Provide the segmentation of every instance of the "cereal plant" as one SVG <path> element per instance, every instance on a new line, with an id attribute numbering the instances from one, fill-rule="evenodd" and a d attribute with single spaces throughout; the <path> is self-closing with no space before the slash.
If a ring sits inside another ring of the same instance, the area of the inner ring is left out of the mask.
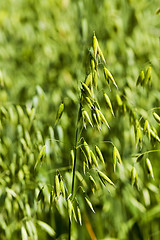
<path id="1" fill-rule="evenodd" d="M 122 1 L 68 0 L 41 1 L 27 0 L 8 1 L 0 0 L 0 161 L 0 239 L 4 240 L 17 239 L 31 240 L 63 239 L 160 239 L 159 219 L 160 221 L 159 160 L 160 152 L 159 143 L 160 139 L 159 135 L 160 113 L 159 74 L 160 64 L 159 4 L 158 0 L 146 1 L 126 0 Z"/>

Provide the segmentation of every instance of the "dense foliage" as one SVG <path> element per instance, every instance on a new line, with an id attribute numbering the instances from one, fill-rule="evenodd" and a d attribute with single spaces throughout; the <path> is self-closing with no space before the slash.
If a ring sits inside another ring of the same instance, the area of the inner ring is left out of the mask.
<path id="1" fill-rule="evenodd" d="M 160 64 L 160 18 L 158 0 L 146 0 L 138 1 L 134 0 L 112 1 L 80 0 L 76 1 L 68 0 L 49 0 L 41 1 L 27 0 L 0 0 L 0 157 L 0 239 L 40 239 L 68 239 L 68 222 L 71 221 L 71 234 L 73 239 L 160 239 L 160 194 L 159 185 L 160 177 L 159 159 L 160 155 L 159 151 L 160 97 L 159 88 Z M 101 124 L 102 119 L 94 122 L 95 109 L 102 112 L 109 125 Z M 77 152 L 77 159 L 74 191 L 72 192 L 73 181 L 72 179 L 75 148 Z M 84 82 L 87 83 L 91 96 L 87 93 L 92 104 L 84 102 L 86 95 Z M 97 87 L 94 82 L 94 91 L 87 76 L 95 77 L 95 71 L 97 75 Z M 96 53 L 93 41 L 96 34 L 100 50 Z M 88 150 L 92 152 L 98 164 L 91 162 Z M 83 127 L 75 146 L 76 132 Z M 96 145 L 103 156 L 104 161 L 98 157 Z M 113 74 L 107 79 L 105 69 Z M 87 111 L 89 119 L 85 116 Z"/>

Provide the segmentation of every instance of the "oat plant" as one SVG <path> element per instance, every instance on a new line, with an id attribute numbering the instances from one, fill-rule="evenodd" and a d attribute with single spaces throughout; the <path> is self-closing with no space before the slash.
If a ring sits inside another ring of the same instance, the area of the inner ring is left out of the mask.
<path id="1" fill-rule="evenodd" d="M 85 134 L 88 128 L 101 132 L 104 125 L 109 131 L 110 127 L 107 119 L 105 115 L 102 111 L 100 105 L 98 101 L 98 95 L 101 94 L 105 100 L 106 106 L 113 116 L 114 118 L 114 112 L 111 101 L 108 95 L 107 96 L 107 91 L 111 91 L 112 87 L 119 89 L 112 75 L 109 70 L 95 34 L 93 36 L 93 44 L 89 52 L 89 72 L 83 82 L 81 82 L 80 90 L 79 103 L 77 115 L 77 119 L 75 137 L 75 141 L 74 146 L 70 153 L 71 158 L 72 162 L 72 176 L 71 191 L 67 190 L 68 195 L 66 196 L 62 178 L 59 172 L 55 178 L 55 196 L 59 198 L 61 194 L 66 197 L 69 220 L 68 237 L 69 240 L 71 239 L 71 229 L 73 218 L 81 224 L 82 224 L 81 211 L 81 207 L 78 201 L 77 196 L 77 192 L 81 191 L 84 200 L 90 209 L 94 212 L 94 208 L 90 199 L 87 195 L 84 188 L 82 183 L 86 177 L 89 178 L 91 190 L 96 189 L 97 180 L 93 179 L 97 176 L 101 183 L 106 186 L 110 185 L 115 188 L 115 185 L 112 180 L 108 177 L 106 170 L 106 161 L 100 148 L 98 145 L 90 146 L 85 138 Z M 110 141 L 106 141 L 106 143 L 111 144 L 113 148 L 113 168 L 115 172 L 117 162 L 122 165 L 121 157 L 118 150 L 114 144 Z M 57 115 L 56 122 L 59 120 L 62 115 L 64 108 L 63 102 L 59 108 Z M 99 89 L 99 81 L 104 81 L 106 85 L 106 91 Z M 76 178 L 82 178 L 80 183 L 75 189 L 75 184 Z M 104 77 L 100 77 L 99 71 L 103 71 Z"/>
<path id="2" fill-rule="evenodd" d="M 109 192 L 114 193 L 122 190 L 122 186 L 126 185 L 130 191 L 134 192 L 134 196 L 129 196 L 126 201 L 126 206 L 128 201 L 145 213 L 146 209 L 136 198 L 136 191 L 142 190 L 144 195 L 150 198 L 149 190 L 153 189 L 154 185 L 149 183 L 144 189 L 141 177 L 144 170 L 144 175 L 151 179 L 155 179 L 154 170 L 152 166 L 152 159 L 151 155 L 159 151 L 157 143 L 160 141 L 156 128 L 152 126 L 152 121 L 146 115 L 144 111 L 139 111 L 131 105 L 129 100 L 125 91 L 118 88 L 118 85 L 110 71 L 95 34 L 94 34 L 91 48 L 88 53 L 89 63 L 87 75 L 83 82 L 79 82 L 79 100 L 77 104 L 77 120 L 76 120 L 74 141 L 72 149 L 69 149 L 70 153 L 70 162 L 69 166 L 57 167 L 53 169 L 45 169 L 46 173 L 51 179 L 50 183 L 44 181 L 39 174 L 39 169 L 43 170 L 41 166 L 51 166 L 50 160 L 57 157 L 57 151 L 61 152 L 61 142 L 55 139 L 55 132 L 61 130 L 59 123 L 65 111 L 65 100 L 60 105 L 58 110 L 54 127 L 49 126 L 47 137 L 45 140 L 39 129 L 41 124 L 37 116 L 37 107 L 36 105 L 37 99 L 42 103 L 45 96 L 43 90 L 37 85 L 37 94 L 34 98 L 33 103 L 26 106 L 14 105 L 1 106 L 1 131 L 6 136 L 1 143 L 1 154 L 0 161 L 2 172 L 1 182 L 3 186 L 1 190 L 1 199 L 5 207 L 1 216 L 1 222 L 2 236 L 6 235 L 8 239 L 12 239 L 14 233 L 16 237 L 21 235 L 23 239 L 38 239 L 40 229 L 43 230 L 52 237 L 59 237 L 55 230 L 56 222 L 57 212 L 67 220 L 67 235 L 68 239 L 74 238 L 75 234 L 73 230 L 75 222 L 81 225 L 86 221 L 87 217 L 85 212 L 87 208 L 96 215 L 96 208 L 92 196 L 97 197 L 99 189 L 102 189 L 101 193 L 105 193 L 104 187 Z M 120 149 L 114 137 L 115 132 L 111 126 L 115 119 L 118 121 L 125 116 L 128 116 L 130 131 L 134 133 L 134 141 L 136 152 L 132 152 L 130 158 L 125 159 L 122 154 L 123 148 Z M 146 69 L 141 70 L 135 82 L 135 87 L 144 89 L 149 92 L 152 84 L 151 72 L 152 70 L 150 64 Z M 151 111 L 156 124 L 160 124 L 160 117 L 158 113 L 159 107 L 148 110 Z M 17 225 L 12 224 L 13 212 L 12 210 L 13 206 L 17 218 L 20 219 Z M 44 210 L 51 215 L 47 223 L 43 216 Z M 49 145 L 54 144 L 55 152 L 49 154 Z M 3 160 L 8 158 L 11 154 L 11 162 L 8 164 Z M 16 135 L 16 140 L 13 145 L 11 139 Z M 101 136 L 101 141 L 97 141 L 96 135 Z M 146 149 L 146 146 L 153 146 L 153 149 Z M 125 176 L 127 182 L 123 182 L 123 173 Z M 151 218 L 157 214 L 157 208 L 154 215 L 149 215 Z M 127 233 L 119 233 L 126 237 Z M 143 215 L 140 224 L 144 222 Z M 139 221 L 135 218 L 133 218 L 133 222 Z M 87 137 L 93 135 L 93 139 Z M 93 238 L 93 230 L 90 237 Z M 128 181 L 131 188 L 128 187 Z M 107 147 L 107 155 L 105 150 Z M 54 223 L 50 223 L 53 219 Z M 63 235 L 62 231 L 59 235 Z"/>
<path id="3" fill-rule="evenodd" d="M 89 51 L 89 70 L 85 80 L 80 83 L 80 93 L 77 114 L 77 118 L 75 134 L 75 141 L 73 149 L 71 149 L 70 154 L 72 169 L 72 178 L 70 187 L 66 188 L 67 184 L 65 182 L 59 170 L 55 177 L 55 183 L 53 192 L 52 193 L 55 200 L 62 196 L 64 199 L 64 204 L 67 209 L 69 221 L 68 230 L 68 239 L 70 240 L 73 232 L 71 231 L 72 227 L 73 219 L 81 225 L 82 224 L 81 207 L 81 201 L 77 200 L 79 199 L 78 194 L 81 194 L 83 200 L 90 209 L 95 213 L 94 207 L 87 192 L 85 185 L 86 181 L 88 181 L 88 187 L 94 194 L 100 182 L 100 186 L 104 185 L 109 191 L 117 188 L 114 182 L 110 177 L 110 170 L 107 172 L 107 162 L 106 158 L 101 150 L 100 146 L 91 144 L 87 138 L 87 131 L 96 131 L 103 135 L 103 130 L 107 131 L 107 136 L 111 132 L 110 123 L 115 117 L 114 109 L 122 116 L 128 113 L 130 121 L 130 126 L 134 126 L 135 139 L 135 143 L 138 149 L 141 151 L 143 143 L 143 135 L 147 134 L 150 141 L 160 141 L 160 140 L 156 132 L 150 125 L 147 119 L 144 119 L 142 115 L 134 110 L 129 104 L 128 100 L 124 93 L 119 91 L 117 84 L 109 69 L 95 34 L 94 33 L 93 38 L 92 46 Z M 122 165 L 122 159 L 118 149 L 112 141 L 103 138 L 103 144 L 112 148 L 112 167 L 114 174 L 118 166 Z M 142 69 L 137 80 L 137 86 L 140 85 L 147 88 L 151 86 L 151 66 L 149 66 L 145 73 Z M 156 150 L 151 150 L 146 152 L 137 153 L 134 157 L 137 163 L 146 155 L 145 159 L 145 163 L 148 174 L 154 179 L 153 169 L 150 161 L 147 156 Z M 136 163 L 134 163 L 130 170 L 129 176 L 131 185 L 139 189 L 138 175 L 137 170 Z M 101 107 L 99 101 L 100 96 L 102 96 L 105 103 L 105 107 L 112 117 L 108 120 L 106 114 Z M 64 102 L 60 106 L 57 114 L 56 123 L 60 120 L 64 109 Z M 113 105 L 108 93 L 112 92 L 115 94 L 116 103 Z M 160 119 L 158 115 L 154 112 L 153 116 L 159 124 Z M 103 86 L 103 88 L 99 88 L 99 86 Z M 76 179 L 78 183 L 76 185 Z"/>
<path id="4" fill-rule="evenodd" d="M 159 76 L 159 18 L 160 14 L 158 1 L 89 1 L 80 0 L 76 1 L 42 1 L 38 4 L 34 1 L 19 1 L 15 4 L 4 0 L 0 1 L 0 24 L 1 28 L 0 39 L 1 46 L 0 77 L 0 240 L 21 239 L 27 240 L 50 239 L 82 239 L 102 239 L 160 239 L 159 223 L 160 217 L 159 164 L 160 150 L 159 146 L 160 138 Z M 96 29 L 96 34 L 100 36 L 99 41 L 94 34 L 91 48 L 87 51 L 86 72 L 86 76 L 82 73 L 85 45 L 92 29 Z"/>
<path id="5" fill-rule="evenodd" d="M 54 184 L 50 193 L 50 203 L 51 209 L 54 202 L 61 213 L 63 211 L 59 208 L 66 209 L 69 221 L 68 228 L 68 239 L 70 240 L 73 233 L 72 228 L 73 221 L 78 222 L 81 226 L 83 221 L 81 206 L 83 202 L 94 214 L 95 212 L 89 192 L 95 193 L 98 188 L 104 186 L 106 187 L 108 191 L 116 191 L 116 185 L 112 179 L 111 179 L 113 175 L 122 164 L 122 160 L 121 155 L 116 145 L 110 140 L 103 138 L 102 142 L 106 147 L 110 147 L 112 152 L 112 168 L 113 174 L 107 168 L 107 160 L 98 144 L 93 144 L 87 137 L 87 131 L 99 132 L 99 134 L 104 135 L 103 130 L 108 137 L 111 132 L 110 125 L 110 121 L 113 121 L 115 117 L 115 112 L 121 116 L 126 114 L 129 116 L 130 126 L 133 126 L 135 135 L 135 143 L 140 152 L 133 156 L 138 164 L 145 155 L 145 164 L 149 175 L 154 179 L 154 175 L 151 163 L 147 155 L 157 150 L 152 150 L 145 152 L 141 152 L 143 141 L 143 135 L 147 135 L 150 141 L 160 141 L 160 140 L 156 132 L 150 125 L 147 119 L 146 119 L 131 107 L 125 93 L 119 90 L 116 82 L 110 71 L 96 37 L 94 33 L 92 44 L 88 54 L 89 60 L 89 70 L 85 80 L 80 83 L 79 100 L 77 107 L 77 116 L 75 134 L 75 142 L 70 152 L 71 172 L 71 185 L 66 182 L 60 169 L 57 169 L 54 179 Z M 151 83 L 151 67 L 149 66 L 145 73 L 143 69 L 138 76 L 136 86 L 140 85 L 143 87 L 150 87 Z M 128 175 L 131 185 L 139 189 L 139 183 L 136 163 L 134 163 Z M 55 129 L 60 120 L 65 108 L 63 101 L 59 107 L 54 127 Z M 46 146 L 44 145 L 41 149 L 35 167 L 42 161 L 46 153 Z M 44 201 L 43 192 L 43 186 L 38 193 L 38 201 Z M 100 97 L 104 99 L 106 112 L 102 106 L 101 108 L 99 101 Z M 160 123 L 160 117 L 154 111 L 153 115 L 157 122 Z M 113 105 L 109 95 L 109 93 L 115 94 L 114 101 Z M 106 113 L 108 113 L 109 119 L 108 121 Z M 79 195 L 81 195 L 80 201 L 79 199 Z M 50 131 L 53 130 L 50 126 Z"/>

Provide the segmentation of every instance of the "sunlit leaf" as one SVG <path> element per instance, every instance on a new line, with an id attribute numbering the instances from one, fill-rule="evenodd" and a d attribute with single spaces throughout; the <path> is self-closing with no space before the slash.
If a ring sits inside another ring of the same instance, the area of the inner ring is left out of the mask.
<path id="1" fill-rule="evenodd" d="M 93 208 L 92 204 L 86 196 L 85 199 L 87 203 L 91 210 L 95 213 L 94 209 Z"/>
<path id="2" fill-rule="evenodd" d="M 52 237 L 54 237 L 56 233 L 55 232 L 54 230 L 51 226 L 44 222 L 39 220 L 37 220 L 37 224 L 46 232 Z"/>

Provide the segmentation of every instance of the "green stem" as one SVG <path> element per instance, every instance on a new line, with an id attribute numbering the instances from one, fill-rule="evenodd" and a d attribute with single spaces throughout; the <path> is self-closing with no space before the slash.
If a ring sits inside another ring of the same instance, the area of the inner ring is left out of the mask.
<path id="1" fill-rule="evenodd" d="M 73 169 L 72 184 L 72 188 L 71 193 L 73 197 L 74 188 L 75 178 L 76 163 L 77 157 L 77 150 L 78 136 L 78 128 L 77 126 L 76 133 L 76 141 L 74 149 L 74 162 Z"/>
<path id="2" fill-rule="evenodd" d="M 79 130 L 78 126 L 79 116 L 80 108 L 79 108 L 77 121 L 77 125 L 75 126 L 77 126 L 76 131 L 75 141 L 74 152 L 74 160 L 73 169 L 72 182 L 71 197 L 72 199 L 73 197 L 74 190 L 75 180 L 76 164 L 77 158 L 77 153 L 78 137 L 78 130 Z M 68 237 L 69 240 L 71 239 L 71 222 L 69 218 L 69 225 L 68 234 L 69 232 Z"/>
<path id="3" fill-rule="evenodd" d="M 160 152 L 160 150 L 156 149 L 155 150 L 151 150 L 141 153 L 140 154 L 135 156 L 135 155 L 132 157 L 138 157 L 138 158 L 143 155 L 156 152 Z M 137 162 L 138 162 L 138 161 L 137 160 Z"/>

